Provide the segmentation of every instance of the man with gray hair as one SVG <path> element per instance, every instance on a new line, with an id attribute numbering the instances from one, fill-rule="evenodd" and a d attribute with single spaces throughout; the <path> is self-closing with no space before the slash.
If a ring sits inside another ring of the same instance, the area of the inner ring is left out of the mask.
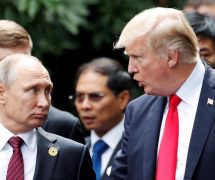
<path id="1" fill-rule="evenodd" d="M 115 48 L 125 48 L 125 53 L 129 58 L 128 70 L 146 94 L 130 102 L 126 109 L 125 118 L 125 128 L 122 138 L 122 147 L 115 159 L 110 177 L 111 180 L 125 180 L 129 179 L 138 180 L 203 180 L 201 179 L 213 180 L 215 176 L 214 166 L 215 162 L 215 146 L 214 142 L 215 126 L 215 71 L 206 64 L 201 61 L 198 51 L 198 40 L 182 11 L 171 8 L 166 8 L 159 7 L 146 10 L 138 14 L 131 19 L 123 29 Z"/>
<path id="2" fill-rule="evenodd" d="M 1 60 L 8 55 L 12 54 L 17 53 L 31 54 L 32 48 L 33 46 L 31 38 L 28 32 L 20 25 L 13 21 L 9 20 L 0 20 L 0 60 Z M 85 142 L 84 137 L 79 120 L 79 119 L 70 113 L 65 111 L 60 110 L 51 105 L 47 119 L 47 120 L 43 125 L 43 127 L 46 131 L 57 134 L 84 144 Z"/>
<path id="3" fill-rule="evenodd" d="M 86 146 L 69 139 L 53 134 L 47 132 L 40 128 L 47 118 L 51 100 L 52 83 L 48 72 L 38 59 L 32 56 L 21 54 L 14 54 L 6 57 L 0 63 L 0 148 L 0 179 L 15 180 L 57 180 L 61 179 L 68 180 L 94 180 L 95 178 L 89 153 Z"/>

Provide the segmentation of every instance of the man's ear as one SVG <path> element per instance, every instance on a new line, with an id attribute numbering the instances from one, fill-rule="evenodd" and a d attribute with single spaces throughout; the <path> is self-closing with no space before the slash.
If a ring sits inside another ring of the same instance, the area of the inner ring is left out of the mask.
<path id="1" fill-rule="evenodd" d="M 179 59 L 179 54 L 178 50 L 173 50 L 175 51 L 171 51 L 168 55 L 168 65 L 171 69 L 173 67 L 178 63 Z"/>
<path id="2" fill-rule="evenodd" d="M 127 90 L 122 91 L 118 96 L 119 104 L 121 110 L 124 110 L 129 102 L 131 97 L 130 96 L 130 92 Z"/>
<path id="3" fill-rule="evenodd" d="M 6 90 L 4 85 L 0 83 L 0 104 L 5 104 L 6 94 Z"/>

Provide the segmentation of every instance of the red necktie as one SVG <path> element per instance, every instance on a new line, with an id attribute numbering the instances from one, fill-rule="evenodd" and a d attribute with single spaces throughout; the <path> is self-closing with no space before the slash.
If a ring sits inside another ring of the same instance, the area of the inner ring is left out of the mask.
<path id="1" fill-rule="evenodd" d="M 177 95 L 172 95 L 171 97 L 170 95 L 169 110 L 167 116 L 165 125 L 163 135 L 160 146 L 158 157 L 156 173 L 156 180 L 175 180 L 176 167 L 177 161 L 178 138 L 179 125 L 178 124 L 178 116 L 177 107 L 181 100 Z"/>
<path id="2" fill-rule="evenodd" d="M 23 142 L 23 140 L 19 137 L 15 137 L 10 138 L 8 142 L 13 149 L 13 155 L 11 157 L 8 167 L 6 180 L 24 180 L 24 166 L 23 159 L 22 155 L 21 150 L 20 148 Z"/>

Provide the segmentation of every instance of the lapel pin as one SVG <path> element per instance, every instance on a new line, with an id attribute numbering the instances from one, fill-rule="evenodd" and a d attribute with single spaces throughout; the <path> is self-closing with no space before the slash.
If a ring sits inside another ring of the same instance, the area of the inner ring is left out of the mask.
<path id="1" fill-rule="evenodd" d="M 213 105 L 214 101 L 213 99 L 208 98 L 207 105 Z"/>
<path id="2" fill-rule="evenodd" d="M 48 151 L 49 155 L 52 156 L 56 156 L 58 153 L 58 149 L 54 147 L 50 147 Z"/>
<path id="3" fill-rule="evenodd" d="M 113 167 L 109 166 L 106 171 L 106 174 L 109 176 L 111 172 L 111 168 Z"/>

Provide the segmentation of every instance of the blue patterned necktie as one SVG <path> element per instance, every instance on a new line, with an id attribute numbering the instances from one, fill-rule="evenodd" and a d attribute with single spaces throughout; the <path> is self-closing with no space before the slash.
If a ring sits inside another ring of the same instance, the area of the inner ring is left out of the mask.
<path id="1" fill-rule="evenodd" d="M 108 145 L 102 140 L 98 140 L 94 145 L 93 150 L 93 154 L 92 158 L 93 164 L 93 168 L 96 174 L 96 180 L 100 180 L 101 172 L 101 157 L 104 152 L 108 149 Z"/>

